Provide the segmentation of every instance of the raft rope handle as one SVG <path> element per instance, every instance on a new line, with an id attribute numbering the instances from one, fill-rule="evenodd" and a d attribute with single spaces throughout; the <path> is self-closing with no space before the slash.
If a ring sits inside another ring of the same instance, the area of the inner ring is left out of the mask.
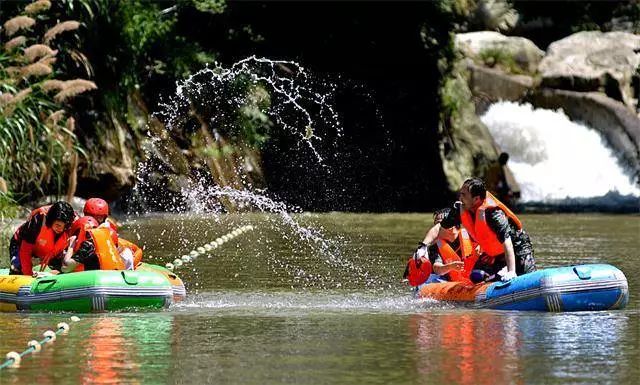
<path id="1" fill-rule="evenodd" d="M 199 256 L 211 251 L 216 248 L 247 231 L 255 230 L 253 225 L 244 225 L 246 226 L 241 226 L 228 233 L 217 238 L 213 241 L 195 249 L 184 255 L 174 260 L 173 263 L 170 262 L 165 265 L 166 268 L 172 271 L 177 268 L 196 259 Z"/>
<path id="2" fill-rule="evenodd" d="M 68 332 L 70 328 L 66 322 L 61 322 L 57 324 L 57 329 L 55 332 L 52 330 L 48 330 L 43 333 L 44 339 L 41 341 L 31 340 L 26 344 L 30 347 L 21 353 L 17 353 L 16 351 L 12 351 L 6 354 L 6 361 L 0 365 L 0 370 L 8 367 L 11 368 L 18 368 L 23 357 L 31 353 L 35 353 L 40 352 L 44 344 L 54 342 L 59 334 L 64 334 Z M 77 322 L 80 320 L 77 316 L 72 316 L 70 321 Z"/>

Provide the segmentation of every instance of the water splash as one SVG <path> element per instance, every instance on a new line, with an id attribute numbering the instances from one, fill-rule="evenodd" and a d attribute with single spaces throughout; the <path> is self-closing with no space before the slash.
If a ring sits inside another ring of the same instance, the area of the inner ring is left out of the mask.
<path id="1" fill-rule="evenodd" d="M 612 151 L 607 146 L 596 131 L 584 125 L 573 122 L 561 111 L 535 109 L 529 104 L 520 104 L 509 102 L 500 102 L 491 106 L 487 112 L 481 119 L 487 126 L 501 149 L 510 155 L 509 165 L 521 187 L 523 201 L 547 201 L 567 198 L 592 197 L 602 196 L 612 191 L 625 195 L 629 194 L 640 195 L 640 190 L 623 171 Z"/>
<path id="2" fill-rule="evenodd" d="M 342 137 L 342 132 L 337 113 L 333 107 L 335 85 L 315 79 L 296 62 L 272 60 L 253 56 L 225 68 L 218 66 L 204 69 L 177 84 L 176 93 L 161 104 L 161 110 L 156 115 L 165 125 L 170 135 L 188 129 L 189 119 L 197 114 L 201 127 L 207 128 L 218 142 L 228 120 L 228 116 L 249 103 L 256 105 L 247 89 L 253 86 L 264 87 L 270 91 L 270 102 L 259 107 L 279 128 L 292 135 L 309 149 L 316 163 L 325 167 L 319 144 L 327 139 Z M 217 185 L 207 169 L 192 170 L 190 175 L 178 175 L 180 188 L 176 194 L 166 194 L 166 187 L 153 181 L 154 175 L 174 174 L 170 152 L 163 149 L 164 139 L 160 136 L 149 137 L 146 160 L 139 165 L 136 176 L 137 182 L 134 193 L 143 199 L 159 200 L 165 210 L 186 213 L 196 217 L 206 215 L 207 221 L 219 223 L 226 210 L 269 213 L 266 217 L 269 228 L 279 234 L 283 243 L 292 244 L 301 260 L 280 259 L 268 239 L 264 242 L 268 250 L 263 259 L 275 270 L 285 271 L 293 282 L 309 287 L 335 288 L 343 285 L 337 273 L 315 274 L 302 267 L 302 256 L 307 255 L 317 258 L 334 270 L 347 273 L 351 282 L 374 288 L 381 285 L 381 280 L 373 276 L 362 267 L 353 263 L 344 253 L 340 237 L 329 239 L 321 229 L 301 225 L 294 217 L 301 209 L 268 197 L 268 192 L 256 189 L 252 184 L 243 182 L 243 186 L 225 187 Z M 192 244 L 185 239 L 180 242 L 187 251 Z M 182 234 L 184 225 L 173 225 Z M 246 170 L 236 169 L 237 175 L 244 175 Z M 205 222 L 202 232 L 209 227 Z M 242 168 L 242 164 L 233 166 Z"/>
<path id="3" fill-rule="evenodd" d="M 332 101 L 336 88 L 334 84 L 313 79 L 300 64 L 292 61 L 274 60 L 252 56 L 233 64 L 230 68 L 223 68 L 217 62 L 213 68 L 207 67 L 177 83 L 176 93 L 166 102 L 160 103 L 161 111 L 157 114 L 170 130 L 179 126 L 195 105 L 199 108 L 215 108 L 217 113 L 222 114 L 229 109 L 240 108 L 248 102 L 248 95 L 237 88 L 237 82 L 248 82 L 253 85 L 266 86 L 271 92 L 272 103 L 263 110 L 284 132 L 296 135 L 301 142 L 307 145 L 322 166 L 324 160 L 316 144 L 324 139 L 318 132 L 319 128 L 327 125 L 335 131 L 338 137 L 342 136 L 342 130 L 337 112 L 334 110 Z"/>
<path id="4" fill-rule="evenodd" d="M 411 313 L 422 312 L 426 309 L 453 309 L 453 304 L 432 300 L 416 299 L 406 294 L 398 294 L 381 297 L 377 295 L 358 293 L 347 294 L 343 293 L 331 293 L 325 291 L 321 293 L 296 293 L 286 292 L 252 293 L 222 292 L 202 294 L 190 298 L 186 301 L 177 304 L 172 307 L 180 311 L 191 311 L 200 312 L 207 309 L 212 309 L 217 312 L 248 314 L 294 314 L 325 313 L 330 312 L 339 313 L 344 312 L 351 313 L 355 312 L 366 313 Z"/>
<path id="5" fill-rule="evenodd" d="M 303 226 L 293 218 L 292 213 L 303 213 L 299 207 L 289 206 L 282 202 L 279 202 L 259 193 L 246 190 L 238 190 L 228 187 L 222 187 L 214 185 L 206 186 L 201 184 L 194 188 L 186 189 L 182 192 L 192 204 L 191 209 L 202 214 L 202 202 L 212 201 L 219 202 L 221 198 L 229 198 L 241 207 L 256 209 L 264 213 L 271 213 L 276 215 L 267 217 L 272 229 L 277 231 L 283 238 L 287 239 L 292 236 L 297 237 L 298 241 L 314 250 L 314 254 L 327 264 L 333 268 L 348 272 L 354 281 L 363 283 L 366 287 L 375 287 L 381 282 L 380 278 L 372 275 L 364 268 L 351 262 L 342 252 L 343 246 L 339 240 L 330 240 L 323 234 L 322 230 Z M 336 281 L 331 277 L 310 274 L 302 268 L 294 265 L 281 263 L 280 266 L 290 271 L 298 279 L 304 279 L 308 282 L 320 281 L 321 286 L 339 287 L 341 283 Z"/>

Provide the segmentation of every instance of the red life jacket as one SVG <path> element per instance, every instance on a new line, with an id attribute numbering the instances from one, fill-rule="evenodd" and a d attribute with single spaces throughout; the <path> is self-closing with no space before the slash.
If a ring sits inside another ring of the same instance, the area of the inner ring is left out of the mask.
<path id="1" fill-rule="evenodd" d="M 117 247 L 112 240 L 110 229 L 102 227 L 100 228 L 90 229 L 88 232 L 94 244 L 96 254 L 99 260 L 99 265 L 101 270 L 124 270 L 125 266 L 124 262 L 120 256 Z"/>
<path id="2" fill-rule="evenodd" d="M 73 252 L 75 253 L 80 247 L 83 242 L 87 240 L 87 230 L 83 229 L 81 229 L 75 241 L 73 248 Z M 80 272 L 85 270 L 84 265 L 85 264 L 77 264 L 73 271 L 74 272 Z"/>
<path id="3" fill-rule="evenodd" d="M 46 216 L 51 205 L 47 205 L 36 209 L 31 212 L 27 221 L 38 215 L 42 215 L 44 217 L 40 231 L 37 236 L 31 252 L 32 256 L 38 257 L 41 261 L 41 268 L 44 268 L 52 258 L 62 253 L 67 246 L 68 242 L 68 237 L 66 231 L 58 235 L 51 228 L 46 225 Z"/>
<path id="4" fill-rule="evenodd" d="M 451 271 L 448 273 L 451 281 L 457 281 L 470 283 L 469 276 L 478 258 L 478 256 L 476 252 L 470 236 L 464 228 L 461 228 L 458 233 L 459 249 L 459 253 L 457 253 L 445 239 L 438 238 L 437 245 L 439 252 L 445 264 L 456 261 L 464 261 L 464 271 Z"/>
<path id="5" fill-rule="evenodd" d="M 485 253 L 493 260 L 497 256 L 504 253 L 504 248 L 502 243 L 500 243 L 496 235 L 488 225 L 486 218 L 486 210 L 492 208 L 500 208 L 515 224 L 518 229 L 522 229 L 522 224 L 515 214 L 506 206 L 490 193 L 490 192 L 486 192 L 486 197 L 482 204 L 476 211 L 474 219 L 469 211 L 462 208 L 460 213 L 462 225 L 466 228 L 469 234 L 480 246 Z"/>
<path id="6" fill-rule="evenodd" d="M 407 264 L 407 272 L 406 276 L 411 286 L 418 286 L 422 284 L 427 281 L 432 271 L 432 266 L 429 261 L 419 262 L 417 264 L 415 258 L 411 257 Z"/>

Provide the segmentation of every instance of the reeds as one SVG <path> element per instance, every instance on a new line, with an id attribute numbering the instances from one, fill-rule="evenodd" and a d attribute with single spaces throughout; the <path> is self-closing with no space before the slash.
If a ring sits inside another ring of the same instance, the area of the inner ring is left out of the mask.
<path id="1" fill-rule="evenodd" d="M 44 41 L 46 45 L 52 40 L 58 35 L 64 32 L 79 29 L 80 23 L 76 21 L 65 21 L 60 23 L 59 23 L 47 31 L 44 36 Z"/>
<path id="2" fill-rule="evenodd" d="M 6 43 L 5 42 L 4 48 L 6 51 L 10 51 L 26 43 L 26 37 L 21 35 L 13 38 Z"/>
<path id="3" fill-rule="evenodd" d="M 50 47 L 46 45 L 42 44 L 35 44 L 24 49 L 24 57 L 28 62 L 32 62 L 37 59 L 49 56 L 52 57 L 56 55 L 58 51 L 54 50 Z"/>
<path id="4" fill-rule="evenodd" d="M 59 23 L 47 30 L 42 37 L 31 36 L 27 33 L 12 38 L 0 47 L 0 160 L 0 174 L 18 199 L 27 195 L 34 197 L 46 191 L 64 192 L 64 184 L 72 183 L 74 179 L 66 176 L 77 171 L 77 155 L 84 153 L 78 144 L 75 134 L 75 120 L 66 113 L 63 104 L 85 91 L 96 89 L 95 83 L 83 79 L 61 80 L 52 77 L 56 75 L 55 63 L 58 50 L 50 44 L 64 32 L 79 29 L 80 23 L 72 20 Z M 35 25 L 35 19 L 26 15 L 34 15 L 48 10 L 51 6 L 50 0 L 36 0 L 24 8 L 25 15 L 17 16 L 4 23 L 4 34 L 9 37 L 21 30 L 27 30 Z M 79 52 L 73 50 L 72 61 L 85 61 L 85 67 L 90 66 L 86 57 Z M 43 44 L 34 44 L 19 50 L 28 40 L 43 41 Z M 67 193 L 73 194 L 75 187 L 67 189 Z"/>
<path id="5" fill-rule="evenodd" d="M 11 19 L 4 23 L 5 34 L 8 36 L 12 36 L 14 34 L 19 30 L 23 29 L 27 29 L 31 27 L 35 24 L 35 20 L 33 18 L 26 16 L 18 16 Z"/>
<path id="6" fill-rule="evenodd" d="M 97 89 L 96 83 L 86 80 L 82 79 L 76 79 L 74 80 L 66 81 L 63 86 L 60 90 L 53 98 L 58 102 L 63 102 L 70 98 L 74 97 L 80 94 L 90 90 Z"/>
<path id="7" fill-rule="evenodd" d="M 40 87 L 43 91 L 47 92 L 49 91 L 56 90 L 56 91 L 61 89 L 64 87 L 65 81 L 63 81 L 55 79 L 50 79 L 48 80 L 43 81 L 45 82 L 40 83 Z"/>
<path id="8" fill-rule="evenodd" d="M 43 11 L 50 9 L 52 3 L 48 0 L 37 0 L 30 4 L 25 7 L 25 13 L 29 14 L 30 15 L 34 15 Z"/>

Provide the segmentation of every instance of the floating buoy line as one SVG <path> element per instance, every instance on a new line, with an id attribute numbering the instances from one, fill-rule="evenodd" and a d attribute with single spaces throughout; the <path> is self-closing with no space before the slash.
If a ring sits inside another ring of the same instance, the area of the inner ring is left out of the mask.
<path id="1" fill-rule="evenodd" d="M 246 225 L 237 228 L 230 232 L 217 238 L 213 241 L 190 251 L 189 254 L 182 255 L 180 258 L 176 258 L 172 263 L 170 262 L 165 265 L 166 269 L 172 270 L 176 269 L 195 260 L 200 256 L 208 253 L 236 237 L 248 231 L 254 230 L 254 225 Z"/>
<path id="2" fill-rule="evenodd" d="M 57 328 L 55 331 L 50 329 L 43 333 L 44 339 L 40 341 L 32 340 L 27 343 L 28 348 L 21 353 L 14 351 L 12 351 L 6 354 L 6 361 L 0 365 L 0 370 L 7 368 L 15 368 L 19 367 L 23 357 L 24 357 L 32 353 L 39 353 L 45 345 L 55 342 L 58 335 L 68 333 L 70 327 L 68 323 L 64 322 L 57 323 Z M 73 316 L 69 319 L 73 322 L 77 322 L 81 319 L 77 316 Z"/>

